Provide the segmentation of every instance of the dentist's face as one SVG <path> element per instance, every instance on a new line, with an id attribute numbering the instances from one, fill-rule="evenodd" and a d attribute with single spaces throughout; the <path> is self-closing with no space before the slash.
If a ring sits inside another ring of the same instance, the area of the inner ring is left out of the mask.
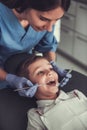
<path id="1" fill-rule="evenodd" d="M 42 97 L 47 97 L 45 98 L 49 97 L 48 98 L 55 95 L 58 91 L 58 76 L 57 74 L 53 69 L 50 63 L 45 59 L 40 59 L 38 60 L 37 60 L 33 63 L 30 65 L 28 69 L 29 69 L 29 79 L 34 83 L 36 83 L 40 85 L 38 88 L 36 96 L 37 95 L 39 95 L 41 100 Z"/>
<path id="2" fill-rule="evenodd" d="M 58 20 L 64 15 L 64 10 L 60 7 L 56 7 L 58 8 L 48 11 L 43 11 L 45 12 L 34 10 L 36 9 L 29 9 L 25 11 L 24 16 L 25 14 L 25 19 L 28 20 L 29 24 L 33 27 L 34 30 L 38 31 L 42 31 L 46 30 L 50 32 L 52 31 L 52 28 L 53 26 L 56 22 Z"/>

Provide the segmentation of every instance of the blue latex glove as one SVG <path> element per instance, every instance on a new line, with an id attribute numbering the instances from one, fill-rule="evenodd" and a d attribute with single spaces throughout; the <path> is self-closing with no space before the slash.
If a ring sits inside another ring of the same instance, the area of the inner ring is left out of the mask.
<path id="1" fill-rule="evenodd" d="M 67 73 L 67 71 L 59 68 L 54 61 L 51 61 L 50 63 L 52 66 L 55 72 L 57 72 L 57 74 L 61 76 L 62 78 L 63 76 L 63 79 L 60 83 L 60 87 L 62 87 L 66 85 L 69 81 L 69 79 L 73 76 L 69 73 Z"/>
<path id="2" fill-rule="evenodd" d="M 6 81 L 10 84 L 12 88 L 15 88 L 20 89 L 18 92 L 20 96 L 33 97 L 35 94 L 38 87 L 37 83 L 36 85 L 31 84 L 33 83 L 32 82 L 24 77 L 20 77 L 12 74 L 7 74 L 6 79 Z M 30 87 L 27 89 L 21 89 L 24 88 L 26 86 Z"/>

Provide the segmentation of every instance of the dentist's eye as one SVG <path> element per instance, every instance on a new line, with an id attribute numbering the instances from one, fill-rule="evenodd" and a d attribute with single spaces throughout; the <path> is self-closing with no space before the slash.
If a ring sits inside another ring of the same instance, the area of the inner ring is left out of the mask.
<path id="1" fill-rule="evenodd" d="M 50 20 L 42 16 L 40 16 L 40 20 L 46 22 L 47 22 L 49 21 Z"/>

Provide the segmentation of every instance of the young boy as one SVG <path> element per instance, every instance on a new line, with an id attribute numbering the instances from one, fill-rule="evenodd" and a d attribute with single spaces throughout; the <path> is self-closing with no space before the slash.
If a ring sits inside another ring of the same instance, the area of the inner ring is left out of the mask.
<path id="1" fill-rule="evenodd" d="M 28 111 L 28 123 L 27 130 L 87 130 L 87 98 L 81 92 L 77 90 L 73 90 L 72 92 L 66 93 L 64 91 L 60 90 L 58 86 L 59 82 L 59 78 L 57 74 L 53 69 L 52 65 L 50 64 L 48 60 L 43 57 L 41 57 L 35 56 L 32 61 L 29 60 L 25 61 L 25 62 L 19 70 L 18 75 L 23 76 L 30 79 L 33 84 L 38 84 L 38 87 L 36 91 L 34 96 L 36 97 L 37 101 L 37 108 L 34 108 Z"/>

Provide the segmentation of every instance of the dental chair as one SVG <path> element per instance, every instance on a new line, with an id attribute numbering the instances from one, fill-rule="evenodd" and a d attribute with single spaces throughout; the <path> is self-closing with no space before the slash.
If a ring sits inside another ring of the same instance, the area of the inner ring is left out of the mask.
<path id="1" fill-rule="evenodd" d="M 0 130 L 26 130 L 27 124 L 27 111 L 31 108 L 37 107 L 36 106 L 36 100 L 35 98 L 31 98 L 23 97 L 19 96 L 18 92 L 12 91 L 14 90 L 8 87 L 4 89 L 1 89 L 0 92 Z M 77 89 L 81 91 L 87 96 L 87 76 L 84 75 L 80 73 L 73 70 L 71 73 L 72 74 L 72 78 L 70 80 L 67 84 L 67 85 L 62 88 L 60 88 L 66 92 L 70 91 L 74 89 Z M 6 64 L 6 67 L 10 69 L 8 69 L 10 72 L 11 67 L 12 68 L 11 64 Z M 22 57 L 23 59 L 23 54 Z"/>

